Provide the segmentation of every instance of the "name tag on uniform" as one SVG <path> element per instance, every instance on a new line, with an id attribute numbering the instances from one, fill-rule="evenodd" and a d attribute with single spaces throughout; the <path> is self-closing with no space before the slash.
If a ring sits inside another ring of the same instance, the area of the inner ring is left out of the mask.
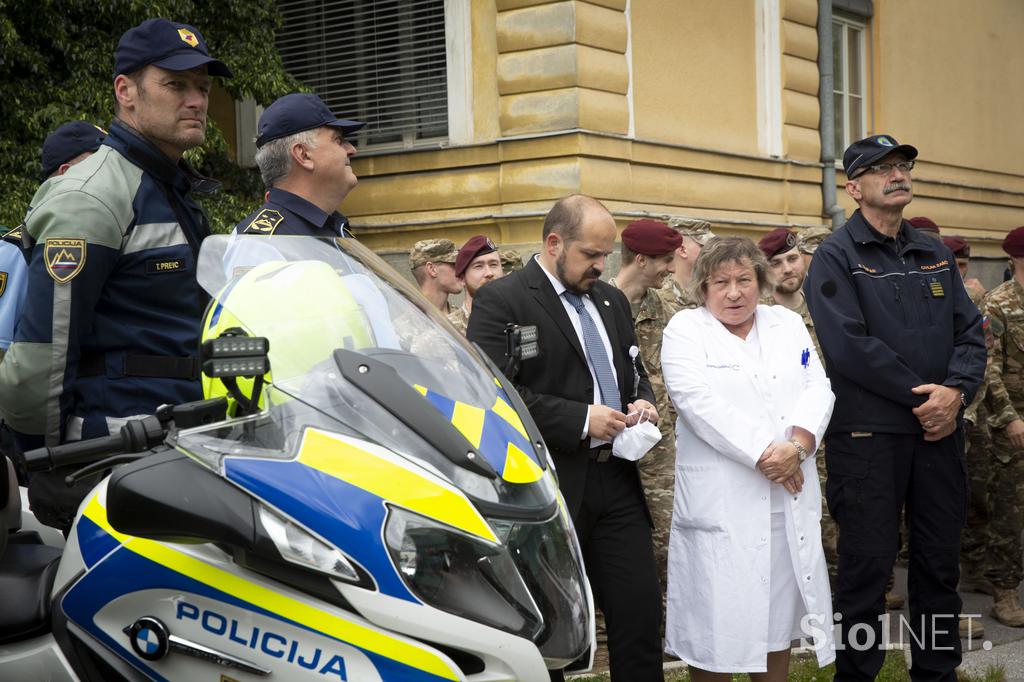
<path id="1" fill-rule="evenodd" d="M 161 274 L 175 272 L 185 269 L 186 265 L 184 259 L 155 259 L 146 261 L 146 268 L 147 274 Z"/>

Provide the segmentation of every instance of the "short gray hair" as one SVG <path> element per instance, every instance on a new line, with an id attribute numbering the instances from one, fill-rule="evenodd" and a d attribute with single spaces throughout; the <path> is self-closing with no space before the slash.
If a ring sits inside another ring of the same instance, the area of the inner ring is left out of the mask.
<path id="1" fill-rule="evenodd" d="M 722 265 L 729 263 L 744 265 L 748 263 L 755 270 L 759 291 L 762 296 L 767 295 L 771 290 L 768 274 L 768 262 L 761 250 L 750 238 L 740 237 L 716 237 L 711 239 L 704 245 L 695 261 L 690 284 L 693 295 L 699 305 L 705 305 L 708 281 Z"/>
<path id="2" fill-rule="evenodd" d="M 272 188 L 279 181 L 290 173 L 293 163 L 290 154 L 291 147 L 295 144 L 303 144 L 314 149 L 317 145 L 317 129 L 315 128 L 269 141 L 257 150 L 255 157 L 255 161 L 260 170 L 261 176 L 266 188 Z"/>

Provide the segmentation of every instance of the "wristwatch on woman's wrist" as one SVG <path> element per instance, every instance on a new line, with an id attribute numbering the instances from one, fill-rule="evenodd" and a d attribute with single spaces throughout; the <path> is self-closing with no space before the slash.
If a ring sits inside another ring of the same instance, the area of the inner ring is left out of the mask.
<path id="1" fill-rule="evenodd" d="M 802 462 L 806 460 L 809 454 L 805 447 L 798 441 L 794 438 L 795 439 L 790 439 L 789 443 L 793 444 L 797 451 L 799 461 Z"/>

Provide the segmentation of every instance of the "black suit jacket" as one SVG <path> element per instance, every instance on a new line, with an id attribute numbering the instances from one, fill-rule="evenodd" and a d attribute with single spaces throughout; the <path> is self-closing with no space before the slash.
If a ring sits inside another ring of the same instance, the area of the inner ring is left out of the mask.
<path id="1" fill-rule="evenodd" d="M 466 337 L 480 346 L 500 368 L 505 366 L 506 343 L 504 330 L 507 323 L 538 326 L 540 355 L 523 362 L 517 375 L 509 378 L 517 388 L 545 440 L 556 464 L 560 486 L 571 513 L 576 516 L 582 498 L 588 460 L 589 438 L 580 439 L 588 408 L 593 401 L 594 385 L 582 346 L 564 306 L 539 263 L 532 257 L 524 268 L 484 286 L 475 294 Z M 638 397 L 654 403 L 654 395 L 639 355 L 631 362 L 629 348 L 637 345 L 629 303 L 619 290 L 599 280 L 591 289 L 591 296 L 599 312 L 610 342 L 624 413 L 628 404 Z"/>

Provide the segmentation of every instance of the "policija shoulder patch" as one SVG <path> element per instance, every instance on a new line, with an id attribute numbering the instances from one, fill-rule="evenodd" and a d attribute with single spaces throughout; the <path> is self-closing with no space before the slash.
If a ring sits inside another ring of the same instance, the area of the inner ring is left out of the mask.
<path id="1" fill-rule="evenodd" d="M 283 216 L 279 211 L 271 209 L 264 209 L 258 214 L 244 230 L 245 233 L 254 234 L 264 234 L 269 235 L 273 234 L 277 227 L 283 220 Z"/>
<path id="2" fill-rule="evenodd" d="M 79 274 L 84 266 L 86 258 L 86 240 L 79 238 L 49 238 L 45 240 L 44 256 L 45 266 L 50 276 L 58 283 L 66 283 Z"/>

